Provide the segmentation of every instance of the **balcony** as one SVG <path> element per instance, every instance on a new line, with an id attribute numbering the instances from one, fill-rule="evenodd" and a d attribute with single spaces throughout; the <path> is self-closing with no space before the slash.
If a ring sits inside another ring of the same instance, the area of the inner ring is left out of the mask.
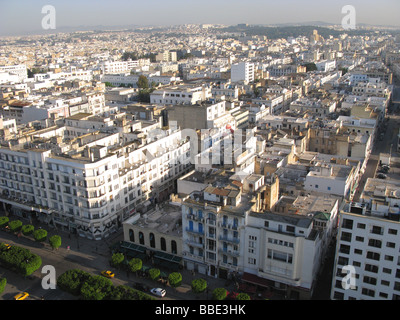
<path id="1" fill-rule="evenodd" d="M 193 246 L 199 248 L 204 248 L 204 243 L 201 243 L 195 240 L 192 239 L 188 239 L 184 242 L 187 244 L 191 246 Z"/>
<path id="2" fill-rule="evenodd" d="M 236 250 L 233 250 L 220 248 L 218 251 L 220 254 L 224 254 L 229 255 L 233 257 L 238 257 L 240 256 L 240 252 Z"/>
<path id="3" fill-rule="evenodd" d="M 204 232 L 202 231 L 191 229 L 187 227 L 186 229 L 185 227 L 185 230 L 186 232 L 198 235 L 204 235 Z"/>
<path id="4" fill-rule="evenodd" d="M 219 240 L 224 241 L 230 242 L 236 244 L 240 243 L 240 239 L 236 237 L 221 236 L 220 235 Z"/>

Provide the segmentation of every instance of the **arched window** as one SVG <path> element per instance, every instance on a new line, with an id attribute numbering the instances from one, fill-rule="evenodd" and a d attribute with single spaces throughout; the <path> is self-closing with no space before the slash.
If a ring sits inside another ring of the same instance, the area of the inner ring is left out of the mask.
<path id="1" fill-rule="evenodd" d="M 135 242 L 134 233 L 134 232 L 131 228 L 129 231 L 129 238 L 131 242 Z"/>
<path id="2" fill-rule="evenodd" d="M 144 236 L 142 232 L 139 232 L 139 243 L 142 245 L 144 245 Z"/>
<path id="3" fill-rule="evenodd" d="M 176 254 L 177 254 L 177 245 L 175 240 L 172 240 L 171 243 L 171 253 Z"/>
<path id="4" fill-rule="evenodd" d="M 149 238 L 150 242 L 150 246 L 153 248 L 155 248 L 155 238 L 153 233 L 150 233 Z"/>
<path id="5" fill-rule="evenodd" d="M 166 241 L 164 237 L 161 237 L 160 241 L 161 249 L 162 251 L 166 251 Z"/>

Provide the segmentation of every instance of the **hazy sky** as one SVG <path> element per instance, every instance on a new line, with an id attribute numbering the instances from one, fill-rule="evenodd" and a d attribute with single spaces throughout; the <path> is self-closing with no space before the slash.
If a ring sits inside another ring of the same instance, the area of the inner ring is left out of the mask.
<path id="1" fill-rule="evenodd" d="M 56 10 L 56 28 L 68 26 L 91 26 L 102 25 L 106 26 L 125 25 L 163 25 L 211 23 L 234 24 L 240 23 L 259 24 L 267 24 L 314 21 L 322 21 L 340 24 L 343 18 L 342 7 L 346 5 L 353 5 L 356 10 L 356 22 L 378 25 L 389 25 L 400 26 L 400 0 L 394 0 L 282 0 L 249 0 L 245 1 L 233 0 L 103 0 L 52 0 L 0 0 L 0 35 L 25 33 L 30 32 L 43 31 L 41 22 L 45 15 L 41 13 L 44 5 L 53 5 Z"/>

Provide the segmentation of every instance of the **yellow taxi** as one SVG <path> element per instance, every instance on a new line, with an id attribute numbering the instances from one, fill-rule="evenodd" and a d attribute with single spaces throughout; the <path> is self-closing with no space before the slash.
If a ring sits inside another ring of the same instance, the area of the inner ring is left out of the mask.
<path id="1" fill-rule="evenodd" d="M 29 293 L 25 292 L 21 292 L 23 293 L 20 293 L 14 296 L 14 300 L 25 300 L 29 295 Z"/>
<path id="2" fill-rule="evenodd" d="M 115 274 L 111 271 L 105 270 L 106 271 L 102 271 L 101 274 L 106 277 L 109 278 L 114 278 Z"/>

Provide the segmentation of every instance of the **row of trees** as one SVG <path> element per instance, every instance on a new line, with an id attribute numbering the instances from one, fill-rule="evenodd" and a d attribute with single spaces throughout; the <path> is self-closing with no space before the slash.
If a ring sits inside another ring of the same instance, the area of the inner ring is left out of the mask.
<path id="1" fill-rule="evenodd" d="M 48 237 L 48 232 L 44 229 L 35 229 L 33 225 L 29 224 L 23 225 L 22 220 L 16 220 L 10 221 L 7 216 L 0 216 L 0 228 L 6 229 L 14 233 L 19 233 L 25 236 L 33 236 L 34 240 L 42 243 L 46 241 Z M 60 235 L 53 235 L 48 239 L 50 246 L 54 249 L 58 249 L 62 243 Z"/>
<path id="2" fill-rule="evenodd" d="M 206 291 L 208 287 L 208 282 L 204 279 L 201 278 L 192 280 L 191 285 L 192 293 L 200 294 Z M 143 266 L 142 260 L 139 258 L 133 258 L 125 264 L 130 272 L 136 273 L 142 270 Z M 181 273 L 177 272 L 173 272 L 168 275 L 168 284 L 173 288 L 179 287 L 182 283 L 183 278 Z M 126 261 L 125 256 L 121 253 L 114 253 L 111 258 L 110 264 L 114 267 L 119 269 L 123 266 Z M 223 288 L 215 288 L 213 292 L 212 296 L 214 300 L 223 300 L 229 297 L 227 290 Z M 161 273 L 160 269 L 156 268 L 151 268 L 148 270 L 148 274 L 151 279 L 155 281 L 159 280 Z M 250 300 L 249 294 L 244 293 L 240 293 L 232 298 L 239 300 Z"/>
<path id="3" fill-rule="evenodd" d="M 8 246 L 4 243 L 0 243 L 0 264 L 4 267 L 11 270 L 16 272 L 24 276 L 29 276 L 34 272 L 39 269 L 42 264 L 42 260 L 40 256 L 30 252 L 28 249 L 16 246 Z"/>
<path id="4" fill-rule="evenodd" d="M 85 300 L 154 300 L 154 298 L 147 294 L 124 285 L 114 286 L 110 279 L 97 275 L 91 275 L 90 273 L 77 269 L 73 269 L 67 271 L 59 276 L 57 279 L 57 285 L 60 289 L 69 293 L 75 296 L 80 296 Z"/>

